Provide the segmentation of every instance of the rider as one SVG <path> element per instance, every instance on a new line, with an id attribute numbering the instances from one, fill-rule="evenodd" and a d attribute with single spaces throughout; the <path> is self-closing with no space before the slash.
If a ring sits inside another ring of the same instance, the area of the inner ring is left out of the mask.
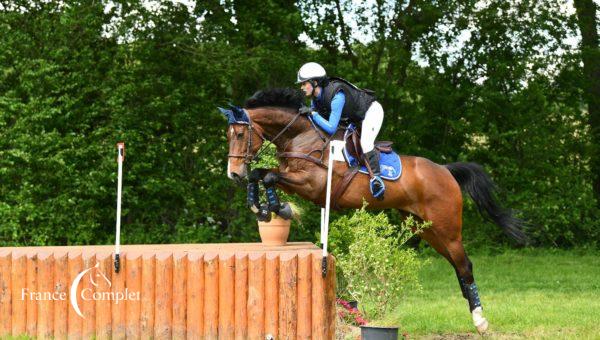
<path id="1" fill-rule="evenodd" d="M 343 79 L 335 77 L 327 77 L 325 69 L 319 64 L 314 62 L 310 62 L 303 65 L 297 73 L 297 83 L 302 83 L 301 88 L 307 97 L 311 97 L 311 108 L 303 107 L 300 111 L 305 114 L 310 114 L 314 122 L 331 136 L 335 133 L 341 120 L 361 126 L 361 134 L 360 143 L 371 174 L 370 187 L 373 196 L 382 200 L 385 189 L 384 183 L 381 178 L 379 162 L 379 153 L 374 146 L 375 139 L 382 125 L 384 112 L 382 107 L 375 99 L 374 92 L 365 89 L 361 89 Z"/>

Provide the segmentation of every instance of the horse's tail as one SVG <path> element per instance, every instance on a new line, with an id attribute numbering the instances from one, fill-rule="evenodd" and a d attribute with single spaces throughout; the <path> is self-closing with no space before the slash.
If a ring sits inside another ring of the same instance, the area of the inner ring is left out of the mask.
<path id="1" fill-rule="evenodd" d="M 510 209 L 503 209 L 497 202 L 495 198 L 496 185 L 495 184 L 480 165 L 476 163 L 457 162 L 457 163 L 446 164 L 445 167 L 449 170 L 460 186 L 464 190 L 469 194 L 476 204 L 480 213 L 485 217 L 484 211 L 490 219 L 504 230 L 504 232 L 520 244 L 526 244 L 529 240 L 523 229 L 526 222 L 514 216 Z"/>

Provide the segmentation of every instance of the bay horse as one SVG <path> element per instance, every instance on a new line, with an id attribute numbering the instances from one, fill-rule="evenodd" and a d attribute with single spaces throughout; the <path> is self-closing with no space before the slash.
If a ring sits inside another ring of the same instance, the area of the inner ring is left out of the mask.
<path id="1" fill-rule="evenodd" d="M 336 200 L 337 207 L 344 209 L 360 209 L 365 199 L 369 209 L 396 209 L 405 214 L 411 214 L 424 221 L 431 221 L 431 226 L 423 230 L 420 237 L 426 241 L 454 267 L 463 297 L 468 301 L 474 324 L 480 334 L 487 330 L 489 324 L 483 316 L 479 295 L 473 274 L 473 267 L 463 247 L 461 234 L 463 201 L 461 189 L 465 190 L 473 199 L 482 215 L 486 215 L 510 236 L 521 243 L 527 239 L 522 229 L 523 221 L 513 216 L 512 211 L 503 209 L 496 201 L 494 194 L 496 187 L 479 164 L 462 162 L 440 165 L 421 157 L 402 155 L 401 160 L 403 171 L 401 177 L 395 181 L 386 181 L 386 192 L 383 201 L 372 197 L 369 187 L 369 175 L 359 173 L 352 177 L 347 189 Z M 257 92 L 246 101 L 245 108 L 220 109 L 230 119 L 227 134 L 229 149 L 227 173 L 229 178 L 239 183 L 247 179 L 251 185 L 261 179 L 267 188 L 276 187 L 288 193 L 294 193 L 323 207 L 326 199 L 327 160 L 329 156 L 327 145 L 329 138 L 342 139 L 344 130 L 339 130 L 331 137 L 314 125 L 311 120 L 298 112 L 305 99 L 301 91 L 293 89 L 271 89 Z M 248 169 L 265 141 L 273 143 L 277 150 L 279 167 L 271 169 Z M 345 162 L 334 162 L 332 188 L 342 181 L 350 169 Z M 249 191 L 249 198 L 253 197 Z"/>

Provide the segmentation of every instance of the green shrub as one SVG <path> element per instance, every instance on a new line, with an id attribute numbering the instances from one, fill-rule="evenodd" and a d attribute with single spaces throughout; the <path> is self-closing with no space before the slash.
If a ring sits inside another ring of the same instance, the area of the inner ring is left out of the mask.
<path id="1" fill-rule="evenodd" d="M 350 216 L 345 216 L 333 222 L 330 234 L 331 248 L 337 259 L 338 277 L 338 286 L 342 295 L 360 301 L 369 318 L 381 318 L 390 308 L 400 301 L 407 291 L 413 289 L 420 289 L 417 274 L 422 265 L 413 249 L 404 249 L 400 248 L 411 236 L 413 227 L 418 232 L 427 227 L 429 223 L 420 223 L 410 216 L 398 226 L 392 225 L 384 213 L 369 214 L 364 207 Z"/>

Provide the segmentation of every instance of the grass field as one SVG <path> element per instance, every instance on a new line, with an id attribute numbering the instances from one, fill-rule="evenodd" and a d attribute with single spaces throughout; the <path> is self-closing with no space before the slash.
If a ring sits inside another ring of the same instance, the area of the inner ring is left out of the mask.
<path id="1" fill-rule="evenodd" d="M 511 339 L 515 338 L 554 339 L 600 339 L 600 253 L 596 252 L 537 250 L 512 250 L 496 255 L 471 255 L 476 282 L 479 288 L 485 316 L 491 324 L 487 338 Z M 466 339 L 478 337 L 472 324 L 467 302 L 462 297 L 453 269 L 441 256 L 423 256 L 430 261 L 421 272 L 422 292 L 412 294 L 388 318 L 401 326 L 401 332 L 407 332 L 411 339 Z"/>

